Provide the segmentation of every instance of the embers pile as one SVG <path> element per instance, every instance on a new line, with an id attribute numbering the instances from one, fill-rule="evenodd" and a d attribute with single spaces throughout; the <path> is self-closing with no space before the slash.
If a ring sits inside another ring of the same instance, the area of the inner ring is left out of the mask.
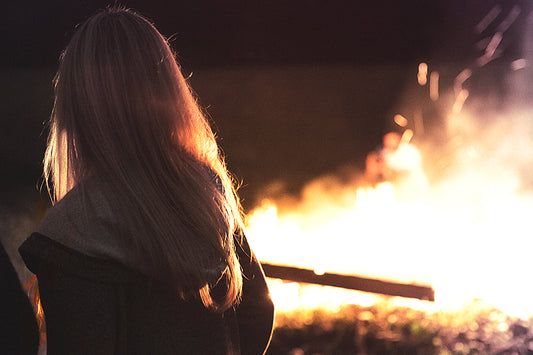
<path id="1" fill-rule="evenodd" d="M 533 317 L 527 321 L 512 317 L 496 309 L 485 305 L 478 301 L 474 301 L 461 310 L 429 313 L 424 311 L 394 306 L 386 302 L 367 307 L 352 305 L 342 307 L 336 312 L 323 310 L 293 311 L 277 314 L 277 324 L 268 354 L 290 354 L 294 355 L 317 354 L 453 354 L 499 354 L 528 355 L 533 354 Z"/>

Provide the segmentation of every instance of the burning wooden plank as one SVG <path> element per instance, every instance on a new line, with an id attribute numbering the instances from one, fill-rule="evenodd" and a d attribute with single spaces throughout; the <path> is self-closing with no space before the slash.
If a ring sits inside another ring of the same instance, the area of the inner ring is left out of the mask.
<path id="1" fill-rule="evenodd" d="M 400 297 L 413 298 L 430 301 L 434 301 L 434 290 L 428 286 L 401 283 L 361 277 L 357 276 L 328 273 L 317 275 L 313 270 L 307 269 L 262 263 L 264 271 L 267 277 L 276 278 L 291 281 L 338 287 L 349 289 Z"/>

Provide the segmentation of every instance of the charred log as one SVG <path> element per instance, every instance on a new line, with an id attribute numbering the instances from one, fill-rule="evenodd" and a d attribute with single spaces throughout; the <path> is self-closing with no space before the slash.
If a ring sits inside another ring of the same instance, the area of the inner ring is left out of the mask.
<path id="1" fill-rule="evenodd" d="M 408 298 L 413 298 L 430 301 L 434 301 L 434 290 L 429 286 L 393 282 L 350 275 L 346 275 L 330 273 L 326 273 L 319 275 L 312 270 L 299 268 L 262 263 L 263 268 L 266 275 L 268 277 L 291 281 L 337 287 L 392 296 L 398 296 Z"/>

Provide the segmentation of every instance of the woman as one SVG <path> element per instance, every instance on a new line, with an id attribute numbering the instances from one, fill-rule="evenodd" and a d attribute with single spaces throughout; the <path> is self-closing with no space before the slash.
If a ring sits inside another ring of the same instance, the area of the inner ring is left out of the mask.
<path id="1" fill-rule="evenodd" d="M 47 332 L 48 353 L 260 354 L 268 347 L 273 321 L 273 307 L 261 268 L 244 238 L 240 205 L 233 186 L 217 148 L 214 136 L 182 75 L 167 41 L 148 20 L 128 9 L 110 8 L 97 13 L 79 27 L 63 53 L 55 82 L 55 102 L 50 124 L 50 133 L 44 161 L 46 180 L 56 202 L 39 227 L 21 247 L 20 251 L 29 269 L 37 276 Z"/>

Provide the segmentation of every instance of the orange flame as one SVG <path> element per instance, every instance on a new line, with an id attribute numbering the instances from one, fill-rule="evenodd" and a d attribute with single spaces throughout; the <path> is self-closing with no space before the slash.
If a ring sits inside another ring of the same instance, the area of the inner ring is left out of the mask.
<path id="1" fill-rule="evenodd" d="M 359 186 L 355 183 L 345 185 L 332 175 L 313 181 L 304 188 L 299 206 L 291 208 L 267 200 L 248 215 L 247 234 L 259 258 L 268 263 L 314 269 L 317 273 L 330 272 L 359 275 L 407 283 L 430 284 L 435 290 L 436 303 L 432 305 L 422 301 L 404 299 L 395 301 L 419 308 L 436 309 L 463 305 L 472 299 L 480 299 L 513 315 L 523 317 L 533 315 L 533 305 L 530 301 L 533 284 L 524 280 L 522 272 L 530 269 L 531 248 L 529 219 L 533 211 L 533 193 L 522 189 L 519 175 L 513 164 L 522 165 L 533 161 L 533 155 L 524 150 L 526 156 L 512 160 L 518 146 L 528 147 L 529 135 L 533 128 L 523 124 L 527 120 L 516 119 L 514 128 L 505 130 L 507 137 L 503 136 L 502 123 L 483 131 L 483 137 L 471 138 L 480 127 L 465 118 L 451 118 L 450 130 L 471 139 L 471 144 L 457 149 L 449 169 L 436 180 L 413 193 L 420 185 L 419 177 L 402 178 L 372 186 Z M 377 300 L 376 296 L 338 289 L 302 285 L 271 280 L 272 293 L 278 309 L 321 306 L 334 308 L 346 303 L 371 304 Z M 421 173 L 413 168 L 407 175 Z"/>

